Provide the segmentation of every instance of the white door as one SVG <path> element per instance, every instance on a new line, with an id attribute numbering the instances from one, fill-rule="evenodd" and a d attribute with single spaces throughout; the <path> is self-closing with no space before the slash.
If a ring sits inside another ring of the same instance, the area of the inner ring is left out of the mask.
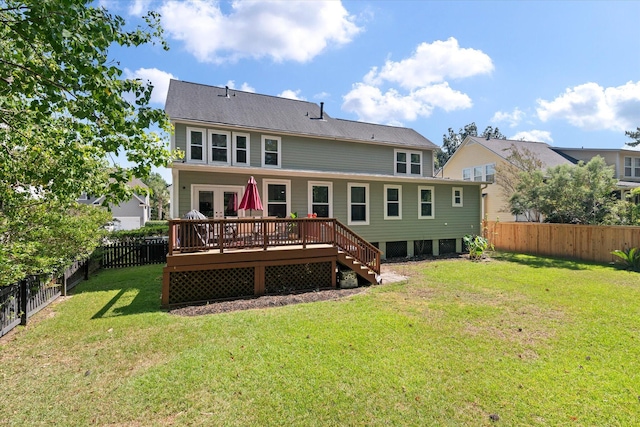
<path id="1" fill-rule="evenodd" d="M 191 208 L 196 209 L 207 217 L 216 219 L 228 217 L 238 217 L 238 205 L 244 192 L 244 188 L 240 186 L 217 186 L 195 185 L 192 188 L 192 199 Z"/>

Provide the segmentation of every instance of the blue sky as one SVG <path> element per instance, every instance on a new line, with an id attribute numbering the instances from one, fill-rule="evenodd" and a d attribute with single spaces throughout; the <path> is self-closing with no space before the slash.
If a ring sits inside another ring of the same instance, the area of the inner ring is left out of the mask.
<path id="1" fill-rule="evenodd" d="M 154 105 L 162 108 L 170 78 L 316 102 L 325 101 L 325 111 L 333 117 L 412 127 L 439 146 L 448 128 L 458 129 L 473 121 L 481 132 L 487 125 L 498 126 L 506 137 L 547 142 L 553 146 L 621 148 L 628 139 L 624 130 L 635 130 L 640 124 L 640 2 L 632 1 L 318 1 L 210 1 L 190 2 L 155 0 L 124 1 L 104 0 L 99 3 L 134 25 L 147 9 L 160 12 L 170 52 L 150 45 L 134 49 L 114 49 L 111 53 L 128 75 L 147 79 L 154 83 Z"/>

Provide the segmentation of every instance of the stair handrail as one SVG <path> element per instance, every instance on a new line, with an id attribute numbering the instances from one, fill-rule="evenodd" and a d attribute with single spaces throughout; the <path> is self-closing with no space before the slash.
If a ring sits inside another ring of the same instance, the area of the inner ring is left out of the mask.
<path id="1" fill-rule="evenodd" d="M 360 236 L 348 227 L 336 219 L 334 219 L 335 224 L 334 231 L 334 243 L 337 247 L 351 256 L 357 261 L 361 263 L 377 274 L 380 274 L 380 269 L 381 251 L 369 242 Z"/>

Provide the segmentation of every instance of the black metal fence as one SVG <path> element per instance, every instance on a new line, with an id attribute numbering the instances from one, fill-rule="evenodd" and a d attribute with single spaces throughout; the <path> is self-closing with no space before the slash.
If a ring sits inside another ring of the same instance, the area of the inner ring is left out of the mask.
<path id="1" fill-rule="evenodd" d="M 117 242 L 101 247 L 102 257 L 100 262 L 89 259 L 77 261 L 58 277 L 46 276 L 30 276 L 16 283 L 5 286 L 0 286 L 0 338 L 18 325 L 26 325 L 29 318 L 52 302 L 61 295 L 66 296 L 68 290 L 73 288 L 100 268 L 116 268 L 152 264 L 165 263 L 168 250 L 168 241 L 161 239 L 130 242 Z"/>
<path id="2" fill-rule="evenodd" d="M 63 284 L 50 276 L 30 276 L 14 284 L 0 288 L 0 336 L 2 336 L 19 324 L 26 325 L 28 319 L 62 294 Z"/>

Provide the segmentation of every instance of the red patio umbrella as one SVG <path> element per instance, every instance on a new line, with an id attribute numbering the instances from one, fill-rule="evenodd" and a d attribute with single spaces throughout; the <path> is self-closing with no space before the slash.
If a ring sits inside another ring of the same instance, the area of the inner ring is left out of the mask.
<path id="1" fill-rule="evenodd" d="M 239 209 L 250 210 L 250 217 L 253 210 L 263 210 L 263 206 L 258 192 L 256 181 L 252 175 L 248 182 L 242 199 L 238 207 Z"/>

